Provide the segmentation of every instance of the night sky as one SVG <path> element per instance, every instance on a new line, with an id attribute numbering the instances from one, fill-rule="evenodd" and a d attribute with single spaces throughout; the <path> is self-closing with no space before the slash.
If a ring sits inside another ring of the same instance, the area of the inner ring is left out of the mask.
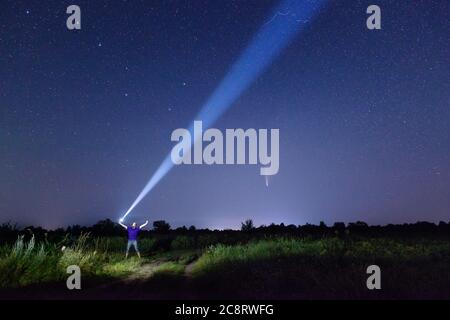
<path id="1" fill-rule="evenodd" d="M 373 224 L 450 220 L 450 9 L 448 1 L 336 1 L 329 2 L 270 66 L 215 124 L 215 128 L 280 128 L 280 172 L 270 178 L 268 188 L 258 166 L 176 166 L 130 214 L 130 221 L 167 220 L 172 226 L 191 225 L 213 228 L 236 228 L 249 217 L 258 225 L 274 223 L 297 224 L 361 220 Z M 78 1 L 31 1 L 1 0 L 0 8 L 0 220 L 51 227 L 93 223 L 106 218 L 116 220 L 126 211 L 173 146 L 169 136 L 175 128 L 186 128 L 261 26 L 272 19 L 291 19 L 290 15 L 271 16 L 272 9 L 279 1 L 149 1 Z M 366 28 L 366 8 L 372 4 L 380 5 L 382 12 L 382 29 L 371 31 Z M 81 6 L 81 31 L 69 31 L 66 27 L 66 9 L 71 3 Z"/>

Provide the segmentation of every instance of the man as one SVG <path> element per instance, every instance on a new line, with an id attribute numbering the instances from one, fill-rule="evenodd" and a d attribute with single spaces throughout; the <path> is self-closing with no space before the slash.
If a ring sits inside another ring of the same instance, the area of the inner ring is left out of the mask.
<path id="1" fill-rule="evenodd" d="M 142 228 L 143 228 L 148 224 L 147 220 L 145 223 L 138 227 L 137 226 L 136 222 L 133 222 L 131 226 L 127 226 L 121 222 L 123 222 L 122 218 L 119 222 L 119 224 L 127 230 L 128 234 L 128 240 L 126 252 L 126 260 L 128 257 L 128 255 L 130 247 L 133 246 L 139 258 L 141 258 L 140 253 L 138 249 L 137 240 L 138 234 Z"/>

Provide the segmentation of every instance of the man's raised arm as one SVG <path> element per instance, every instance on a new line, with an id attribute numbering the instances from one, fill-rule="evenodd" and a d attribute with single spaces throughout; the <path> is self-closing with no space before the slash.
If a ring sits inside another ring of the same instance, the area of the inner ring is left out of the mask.
<path id="1" fill-rule="evenodd" d="M 119 220 L 118 224 L 119 222 L 119 226 L 120 225 L 126 229 L 127 229 L 127 226 L 121 222 L 123 221 L 121 220 Z"/>
<path id="2" fill-rule="evenodd" d="M 148 219 L 146 222 L 139 227 L 141 229 L 145 227 L 148 223 Z"/>

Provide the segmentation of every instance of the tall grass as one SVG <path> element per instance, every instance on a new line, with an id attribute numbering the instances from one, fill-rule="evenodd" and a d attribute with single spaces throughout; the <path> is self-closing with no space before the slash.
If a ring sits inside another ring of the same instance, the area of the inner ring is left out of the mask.
<path id="1" fill-rule="evenodd" d="M 269 259 L 301 257 L 324 257 L 328 259 L 356 259 L 361 261 L 376 260 L 387 260 L 391 259 L 409 261 L 407 260 L 442 259 L 450 260 L 450 243 L 446 242 L 433 241 L 427 240 L 410 243 L 397 240 L 385 239 L 345 240 L 337 238 L 326 238 L 317 240 L 307 239 L 297 239 L 280 238 L 276 239 L 264 240 L 251 242 L 246 244 L 232 246 L 219 244 L 208 248 L 195 265 L 194 272 L 205 272 L 212 269 L 234 264 Z"/>
<path id="2" fill-rule="evenodd" d="M 1 247 L 0 254 L 0 288 L 20 287 L 39 283 L 59 281 L 67 277 L 66 268 L 71 265 L 78 265 L 82 271 L 83 277 L 92 277 L 96 276 L 105 277 L 117 277 L 133 271 L 137 269 L 141 263 L 138 259 L 132 258 L 125 261 L 123 250 L 125 245 L 122 238 L 121 245 L 121 251 L 115 251 L 118 247 L 119 242 L 118 239 L 93 239 L 87 234 L 83 234 L 70 246 L 66 247 L 58 245 L 46 243 L 36 243 L 34 236 L 28 241 L 25 241 L 23 236 L 20 236 L 12 246 L 5 245 Z"/>
<path id="3" fill-rule="evenodd" d="M 57 253 L 53 250 L 46 250 L 44 244 L 36 245 L 34 237 L 27 243 L 21 235 L 11 248 L 3 248 L 0 263 L 0 287 L 13 287 L 24 286 L 33 283 L 37 283 L 61 278 L 61 274 L 54 267 L 57 263 L 59 258 Z"/>
<path id="4" fill-rule="evenodd" d="M 166 247 L 166 238 L 162 243 L 148 238 L 141 239 L 139 243 L 141 252 L 158 252 L 151 257 L 157 266 L 151 276 L 160 282 L 154 283 L 157 290 L 177 288 L 186 274 L 203 289 L 213 288 L 230 292 L 240 292 L 260 297 L 267 293 L 267 297 L 277 297 L 276 292 L 288 298 L 292 295 L 300 296 L 312 290 L 320 293 L 327 292 L 334 298 L 344 292 L 356 297 L 365 294 L 366 267 L 371 264 L 381 264 L 383 272 L 384 290 L 411 292 L 413 296 L 422 292 L 448 292 L 450 285 L 450 242 L 442 240 L 421 239 L 363 238 L 339 237 L 318 239 L 306 238 L 269 238 L 236 245 L 216 244 L 205 249 L 191 250 L 192 240 L 181 236 L 170 251 L 159 250 Z M 68 242 L 50 243 L 46 241 L 37 244 L 33 236 L 28 242 L 22 236 L 12 245 L 0 245 L 0 288 L 22 287 L 27 285 L 62 281 L 67 277 L 66 268 L 70 265 L 80 265 L 83 277 L 101 278 L 122 277 L 132 272 L 145 270 L 139 267 L 150 260 L 134 258 L 124 259 L 126 239 L 118 237 L 102 238 L 93 238 L 88 234 L 83 234 L 65 247 Z M 191 263 L 201 254 L 191 270 Z M 411 283 L 418 285 L 411 289 Z M 190 272 L 185 272 L 188 264 Z"/>
<path id="5" fill-rule="evenodd" d="M 411 241 L 395 239 L 353 239 L 349 238 L 299 239 L 274 238 L 269 240 L 254 241 L 244 245 L 218 245 L 210 247 L 199 259 L 192 270 L 192 274 L 204 291 L 213 286 L 218 297 L 273 298 L 309 298 L 316 297 L 337 299 L 350 298 L 372 298 L 376 293 L 367 290 L 365 283 L 367 278 L 366 269 L 369 265 L 378 264 L 382 269 L 383 293 L 388 297 L 424 297 L 431 298 L 448 296 L 450 285 L 450 245 L 449 241 L 419 240 Z"/>

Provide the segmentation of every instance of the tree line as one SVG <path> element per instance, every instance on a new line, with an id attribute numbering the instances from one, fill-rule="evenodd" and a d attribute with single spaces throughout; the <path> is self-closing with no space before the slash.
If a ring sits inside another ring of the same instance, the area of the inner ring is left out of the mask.
<path id="1" fill-rule="evenodd" d="M 198 229 L 193 225 L 189 227 L 184 226 L 173 229 L 168 222 L 162 220 L 154 221 L 152 230 L 142 230 L 142 237 L 160 236 L 164 235 L 168 236 L 210 234 L 221 234 L 229 236 L 260 237 L 275 235 L 288 236 L 313 237 L 338 236 L 367 236 L 371 237 L 386 236 L 450 236 L 450 222 L 446 222 L 442 221 L 437 224 L 423 221 L 414 223 L 379 225 L 369 225 L 363 221 L 359 221 L 346 224 L 342 222 L 337 222 L 332 225 L 326 225 L 323 221 L 316 225 L 312 224 L 298 225 L 291 224 L 285 225 L 284 223 L 278 224 L 263 225 L 256 227 L 251 219 L 249 219 L 241 223 L 241 230 L 220 230 Z M 64 228 L 60 228 L 53 230 L 47 230 L 41 227 L 28 226 L 21 228 L 10 223 L 5 223 L 0 226 L 0 241 L 15 241 L 19 235 L 29 236 L 33 236 L 37 239 L 59 238 L 66 235 L 77 236 L 88 233 L 95 237 L 125 236 L 126 231 L 116 223 L 109 219 L 105 219 L 98 222 L 91 226 L 85 226 L 75 225 Z"/>

